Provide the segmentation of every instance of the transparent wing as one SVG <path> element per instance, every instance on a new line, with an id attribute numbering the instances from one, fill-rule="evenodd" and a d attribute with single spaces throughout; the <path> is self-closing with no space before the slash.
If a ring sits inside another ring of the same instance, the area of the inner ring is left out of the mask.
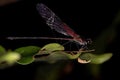
<path id="1" fill-rule="evenodd" d="M 36 7 L 39 13 L 45 20 L 47 25 L 51 27 L 51 29 L 53 29 L 62 34 L 69 36 L 72 36 L 67 32 L 69 31 L 65 29 L 67 28 L 65 27 L 69 28 L 69 30 L 72 30 L 69 32 L 73 32 L 73 30 L 72 29 L 66 26 L 64 22 L 62 22 L 60 18 L 56 16 L 54 12 L 51 12 L 53 11 L 49 9 L 46 5 L 42 4 L 37 4 L 37 6 Z"/>

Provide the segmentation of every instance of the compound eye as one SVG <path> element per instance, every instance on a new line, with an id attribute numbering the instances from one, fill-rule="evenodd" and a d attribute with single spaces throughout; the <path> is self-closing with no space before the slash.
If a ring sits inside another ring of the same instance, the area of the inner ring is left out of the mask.
<path id="1" fill-rule="evenodd" d="M 86 40 L 87 44 L 92 44 L 92 40 L 90 39 L 88 39 Z"/>

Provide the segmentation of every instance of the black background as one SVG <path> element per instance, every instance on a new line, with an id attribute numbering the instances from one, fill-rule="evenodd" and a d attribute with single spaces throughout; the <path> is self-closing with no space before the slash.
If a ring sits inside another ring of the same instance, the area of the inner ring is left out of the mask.
<path id="1" fill-rule="evenodd" d="M 119 2 L 114 0 L 106 2 L 104 1 L 85 1 L 69 0 L 70 1 L 60 0 L 22 0 L 24 1 L 19 1 L 15 3 L 3 6 L 0 9 L 0 36 L 0 44 L 6 48 L 7 49 L 14 49 L 18 47 L 26 46 L 31 45 L 35 45 L 39 46 L 44 45 L 51 42 L 50 40 L 40 40 L 18 40 L 12 41 L 4 39 L 8 36 L 54 36 L 53 34 L 54 32 L 56 37 L 56 35 L 61 37 L 61 34 L 57 33 L 53 31 L 46 25 L 44 21 L 38 13 L 36 9 L 36 5 L 38 2 L 46 4 L 51 9 L 66 23 L 73 29 L 75 30 L 75 32 L 81 35 L 85 38 L 88 38 L 95 39 L 101 32 L 103 30 L 110 26 L 117 13 L 120 9 Z M 117 74 L 119 67 L 119 44 L 118 35 L 119 29 L 117 29 L 117 36 L 113 42 L 108 46 L 107 50 L 108 52 L 112 52 L 114 56 L 108 61 L 102 65 L 101 73 L 102 75 L 102 79 L 100 80 L 115 80 L 120 77 L 118 72 Z M 37 67 L 37 65 L 41 65 L 38 63 L 34 63 L 29 65 L 24 66 L 20 65 L 5 69 L 1 70 L 0 71 L 0 75 L 1 79 L 8 79 L 6 78 L 13 79 L 25 79 L 34 80 L 35 71 Z M 67 76 L 66 76 L 65 80 L 77 80 L 81 79 L 85 80 L 89 79 L 93 80 L 90 75 L 86 75 L 87 70 L 84 69 L 85 65 L 82 65 L 75 62 L 73 71 Z M 78 70 L 82 72 L 80 74 Z"/>

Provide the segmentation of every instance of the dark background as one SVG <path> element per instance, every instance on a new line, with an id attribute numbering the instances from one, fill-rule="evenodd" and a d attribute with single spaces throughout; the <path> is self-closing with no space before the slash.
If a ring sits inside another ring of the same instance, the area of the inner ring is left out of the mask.
<path id="1" fill-rule="evenodd" d="M 64 37 L 64 36 L 51 30 L 45 23 L 44 21 L 38 13 L 36 9 L 36 5 L 38 2 L 46 4 L 51 9 L 66 23 L 73 29 L 75 30 L 75 32 L 81 35 L 86 39 L 86 38 L 90 38 L 94 40 L 101 32 L 101 31 L 105 29 L 111 25 L 113 20 L 117 14 L 117 13 L 120 9 L 119 1 L 112 0 L 107 2 L 101 1 L 79 1 L 71 0 L 67 1 L 63 0 L 21 0 L 23 1 L 18 1 L 14 3 L 2 6 L 1 5 L 0 12 L 0 21 L 0 44 L 6 48 L 7 49 L 13 49 L 24 46 L 33 45 L 42 46 L 53 41 L 49 40 L 18 40 L 12 41 L 4 39 L 9 36 L 51 36 L 51 37 L 55 36 L 59 37 L 60 36 Z M 106 52 L 112 52 L 114 56 L 108 61 L 103 64 L 102 63 L 101 76 L 102 74 L 101 80 L 115 80 L 120 77 L 118 72 L 117 74 L 119 67 L 119 44 L 118 35 L 119 30 L 117 27 L 117 37 L 113 41 L 107 48 Z M 24 66 L 20 65 L 14 66 L 6 69 L 0 70 L 0 78 L 5 80 L 5 79 L 9 78 L 10 79 L 25 79 L 34 80 L 35 74 L 36 69 L 40 63 L 32 63 L 32 64 Z M 76 62 L 74 62 L 74 68 L 72 72 L 68 75 L 63 77 L 63 79 L 68 80 L 77 80 L 81 79 L 85 80 L 89 79 L 93 80 L 93 79 L 88 73 L 87 75 L 86 65 L 79 64 Z"/>

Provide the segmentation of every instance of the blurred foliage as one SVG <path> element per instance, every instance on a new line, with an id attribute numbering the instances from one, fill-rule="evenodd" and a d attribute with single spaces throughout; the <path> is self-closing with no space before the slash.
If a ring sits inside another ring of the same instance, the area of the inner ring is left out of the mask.
<path id="1" fill-rule="evenodd" d="M 107 48 L 109 44 L 113 42 L 113 41 L 116 37 L 117 33 L 117 28 L 120 23 L 120 11 L 118 11 L 117 15 L 116 15 L 114 20 L 113 20 L 111 25 L 110 23 L 110 26 L 104 30 L 103 29 L 103 33 L 102 31 L 101 34 L 94 40 L 92 46 L 91 44 L 90 48 L 94 48 L 96 51 L 92 53 L 99 55 L 96 60 L 96 58 L 95 57 L 95 61 L 93 57 L 93 60 L 94 62 L 90 62 L 92 63 L 96 63 L 97 60 L 99 61 L 97 63 L 101 63 L 103 61 L 104 63 L 104 59 L 106 62 L 108 58 L 109 59 L 112 55 L 111 53 L 104 53 L 105 49 Z M 100 77 L 101 65 L 99 64 L 89 64 L 88 67 L 90 71 L 90 72 L 94 77 L 98 79 Z M 102 59 L 99 58 L 100 56 L 101 58 Z"/>
<path id="2" fill-rule="evenodd" d="M 69 68 L 66 66 L 71 66 L 67 64 L 70 62 L 56 62 L 58 63 L 50 64 L 46 64 L 40 65 L 38 69 L 37 68 L 37 72 L 36 79 L 34 80 L 41 80 L 39 79 L 44 80 L 58 80 L 61 76 L 59 75 L 64 74 L 66 74 L 66 71 L 64 71 L 64 68 Z"/>
<path id="3" fill-rule="evenodd" d="M 19 53 L 11 51 L 6 51 L 4 47 L 0 46 L 0 68 L 4 68 L 14 65 L 14 63 L 16 63 L 20 58 L 21 57 Z"/>
<path id="4" fill-rule="evenodd" d="M 17 0 L 0 0 L 0 6 L 2 6 L 12 3 L 19 1 Z"/>

